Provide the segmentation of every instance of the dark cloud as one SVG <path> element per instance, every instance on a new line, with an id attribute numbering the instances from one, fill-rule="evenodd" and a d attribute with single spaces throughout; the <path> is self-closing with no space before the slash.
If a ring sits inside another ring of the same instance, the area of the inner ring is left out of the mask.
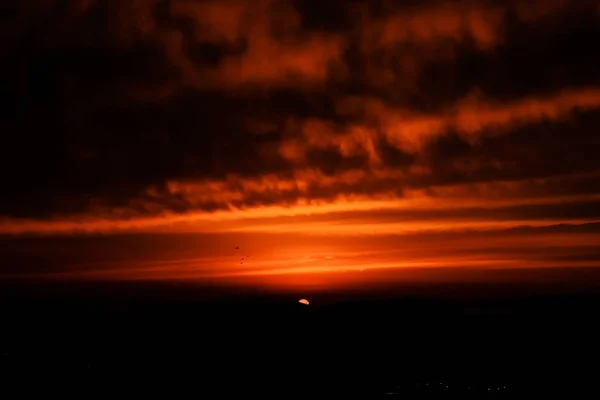
<path id="1" fill-rule="evenodd" d="M 600 189 L 593 179 L 581 175 L 598 172 L 599 87 L 598 56 L 588 45 L 600 36 L 598 5 L 596 1 L 492 2 L 397 2 L 334 1 L 318 6 L 309 1 L 259 1 L 250 3 L 238 0 L 58 1 L 3 2 L 0 41 L 6 50 L 1 66 L 0 111 L 4 135 L 0 155 L 2 190 L 0 216 L 14 218 L 66 217 L 126 208 L 130 216 L 293 203 L 298 200 L 333 200 L 341 195 L 402 196 L 408 190 L 444 186 L 551 178 L 560 180 L 560 185 L 536 183 L 537 196 L 597 194 Z M 519 211 L 540 218 L 555 211 L 539 208 Z M 575 206 L 564 215 L 575 217 L 582 211 Z M 520 188 L 529 197 L 533 189 Z"/>

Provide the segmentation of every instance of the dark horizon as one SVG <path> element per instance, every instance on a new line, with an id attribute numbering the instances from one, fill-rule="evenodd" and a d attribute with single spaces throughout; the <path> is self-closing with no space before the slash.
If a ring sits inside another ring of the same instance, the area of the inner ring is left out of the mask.
<path id="1" fill-rule="evenodd" d="M 4 330 L 0 333 L 2 356 L 0 367 L 10 388 L 30 380 L 47 383 L 39 389 L 60 388 L 61 393 L 88 393 L 95 398 L 116 392 L 135 395 L 206 396 L 212 398 L 251 395 L 298 398 L 312 398 L 326 395 L 365 399 L 389 398 L 388 392 L 415 398 L 445 398 L 457 395 L 481 399 L 491 387 L 496 390 L 494 399 L 551 394 L 582 395 L 598 393 L 593 370 L 586 367 L 598 355 L 596 314 L 600 303 L 599 292 L 522 291 L 526 286 L 518 286 L 520 293 L 497 292 L 498 286 L 447 285 L 443 290 L 427 285 L 387 297 L 381 292 L 374 298 L 373 293 L 309 296 L 311 305 L 301 305 L 294 294 L 273 294 L 217 291 L 215 298 L 206 297 L 206 289 L 186 282 L 170 285 L 164 282 L 91 283 L 66 286 L 46 283 L 42 287 L 10 285 L 12 292 L 2 290 L 0 298 Z M 60 384 L 66 375 L 74 381 L 66 385 Z M 36 387 L 28 387 L 24 392 L 39 393 Z"/>

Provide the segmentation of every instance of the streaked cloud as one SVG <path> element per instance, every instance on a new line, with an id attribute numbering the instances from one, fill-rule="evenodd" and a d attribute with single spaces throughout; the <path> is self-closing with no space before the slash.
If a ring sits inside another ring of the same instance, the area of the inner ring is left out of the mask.
<path id="1" fill-rule="evenodd" d="M 568 262 L 584 268 L 598 261 L 591 247 L 597 233 L 567 231 L 595 227 L 598 221 L 600 128 L 600 55 L 587 44 L 600 35 L 598 1 L 437 1 L 407 2 L 333 1 L 318 5 L 310 1 L 172 0 L 96 1 L 10 0 L 1 6 L 8 16 L 0 31 L 0 42 L 6 50 L 0 71 L 6 83 L 0 92 L 2 131 L 7 133 L 0 154 L 3 194 L 0 204 L 0 233 L 7 236 L 118 234 L 179 234 L 279 237 L 281 246 L 296 254 L 295 242 L 315 237 L 329 244 L 361 237 L 377 249 L 365 259 L 341 245 L 310 252 L 312 261 L 280 266 L 281 256 L 261 246 L 268 259 L 254 269 L 211 271 L 210 263 L 223 264 L 221 255 L 193 254 L 189 263 L 172 256 L 173 264 L 159 267 L 144 262 L 123 271 L 124 276 L 252 276 L 318 273 L 345 263 L 374 270 L 468 265 L 557 267 Z M 385 239 L 381 248 L 373 240 L 396 235 L 410 242 L 410 237 L 424 237 L 431 246 L 441 246 L 454 235 L 469 236 L 464 255 L 444 247 L 445 256 L 388 252 L 398 243 Z M 561 240 L 572 244 L 554 254 L 533 256 L 517 246 L 517 240 L 532 240 L 531 252 L 544 247 L 533 239 L 563 227 L 569 228 L 549 241 L 558 246 Z M 510 242 L 503 250 L 491 249 L 473 237 L 478 234 L 496 235 Z"/>

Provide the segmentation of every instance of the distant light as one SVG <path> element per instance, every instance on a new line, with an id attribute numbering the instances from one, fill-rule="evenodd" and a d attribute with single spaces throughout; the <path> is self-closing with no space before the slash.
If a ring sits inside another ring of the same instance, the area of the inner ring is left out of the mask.
<path id="1" fill-rule="evenodd" d="M 306 299 L 300 299 L 298 302 L 301 304 L 308 305 L 310 304 L 308 300 Z"/>

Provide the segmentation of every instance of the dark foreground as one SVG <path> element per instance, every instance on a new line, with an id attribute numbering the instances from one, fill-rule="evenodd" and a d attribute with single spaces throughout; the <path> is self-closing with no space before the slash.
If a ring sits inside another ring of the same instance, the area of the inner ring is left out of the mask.
<path id="1" fill-rule="evenodd" d="M 197 294 L 211 289 L 174 286 L 166 289 L 147 284 L 109 285 L 2 285 L 0 356 L 2 391 L 24 397 L 29 393 L 74 395 L 80 398 L 163 395 L 167 398 L 302 398 L 453 398 L 515 398 L 528 394 L 599 394 L 600 382 L 597 376 L 600 295 L 593 293 L 554 293 L 487 295 L 485 288 L 478 288 L 478 296 L 464 297 L 415 294 L 379 299 L 360 298 L 354 301 L 319 298 L 309 307 L 296 304 L 297 297 L 231 293 L 226 302 Z"/>

